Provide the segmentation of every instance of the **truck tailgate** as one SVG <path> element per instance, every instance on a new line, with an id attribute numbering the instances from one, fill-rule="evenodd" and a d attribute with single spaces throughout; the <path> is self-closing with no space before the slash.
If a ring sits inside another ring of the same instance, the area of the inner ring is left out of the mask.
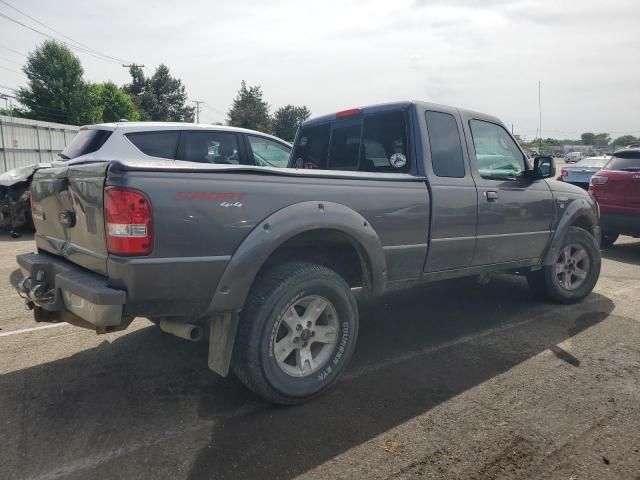
<path id="1" fill-rule="evenodd" d="M 108 162 L 82 164 L 43 169 L 36 172 L 32 185 L 32 209 L 34 222 L 36 229 L 36 243 L 39 249 L 65 258 L 76 264 L 95 272 L 106 275 L 107 252 L 103 216 L 103 190 Z"/>

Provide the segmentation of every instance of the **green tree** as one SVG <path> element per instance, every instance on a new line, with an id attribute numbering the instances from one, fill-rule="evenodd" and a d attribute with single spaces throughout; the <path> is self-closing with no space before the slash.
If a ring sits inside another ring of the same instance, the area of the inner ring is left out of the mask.
<path id="1" fill-rule="evenodd" d="M 596 135 L 595 134 L 594 141 L 595 145 L 599 147 L 604 147 L 609 145 L 611 139 L 609 134 L 607 133 L 600 133 Z"/>
<path id="2" fill-rule="evenodd" d="M 93 107 L 88 100 L 88 86 L 82 77 L 84 72 L 79 60 L 70 50 L 60 43 L 51 40 L 47 40 L 28 56 L 26 63 L 22 69 L 28 79 L 27 86 L 19 89 L 17 96 L 20 103 L 26 107 L 30 118 L 52 122 L 72 124 L 80 124 L 92 122 Z"/>
<path id="3" fill-rule="evenodd" d="M 288 141 L 293 141 L 298 127 L 299 125 L 310 117 L 311 113 L 309 109 L 305 106 L 295 106 L 290 104 L 276 110 L 271 121 L 273 134 Z"/>
<path id="4" fill-rule="evenodd" d="M 581 136 L 581 140 L 583 145 L 595 145 L 595 139 L 596 135 L 594 133 L 588 132 L 586 133 L 582 133 Z"/>
<path id="5" fill-rule="evenodd" d="M 260 86 L 249 86 L 248 88 L 244 79 L 241 83 L 241 87 L 230 109 L 227 114 L 227 121 L 228 125 L 256 130 L 258 131 L 267 132 L 271 131 L 271 123 L 269 113 L 269 106 L 267 102 L 263 100 L 263 94 Z"/>
<path id="6" fill-rule="evenodd" d="M 94 106 L 94 115 L 98 118 L 100 122 L 112 122 L 124 119 L 132 121 L 139 120 L 140 116 L 132 100 L 131 96 L 120 88 L 114 82 L 103 82 L 105 83 L 93 84 L 90 87 L 90 94 L 91 102 Z"/>
<path id="7" fill-rule="evenodd" d="M 164 121 L 192 122 L 194 117 L 194 107 L 186 105 L 187 101 L 186 89 L 181 80 L 173 77 L 166 65 L 162 64 L 156 68 L 154 73 L 150 78 L 146 78 L 142 70 L 138 67 L 130 67 L 132 82 L 124 87 L 124 91 L 130 95 L 143 120 Z"/>
<path id="8" fill-rule="evenodd" d="M 122 88 L 131 98 L 139 113 L 140 119 L 146 121 L 150 120 L 150 116 L 149 112 L 155 111 L 156 100 L 153 94 L 150 90 L 148 81 L 145 77 L 143 70 L 137 66 L 130 66 L 129 71 L 133 81 Z"/>
<path id="9" fill-rule="evenodd" d="M 625 135 L 617 138 L 613 141 L 614 145 L 619 147 L 621 146 L 625 146 L 630 144 L 635 143 L 639 140 L 638 139 L 632 135 Z"/>

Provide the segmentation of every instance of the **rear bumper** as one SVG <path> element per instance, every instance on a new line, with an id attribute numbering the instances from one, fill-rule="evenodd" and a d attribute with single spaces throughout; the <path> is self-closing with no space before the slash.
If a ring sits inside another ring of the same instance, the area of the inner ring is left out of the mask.
<path id="1" fill-rule="evenodd" d="M 601 212 L 600 224 L 601 228 L 604 232 L 616 233 L 630 235 L 640 235 L 640 214 L 625 214 Z"/>
<path id="2" fill-rule="evenodd" d="M 72 263 L 45 253 L 31 253 L 16 256 L 17 262 L 21 268 L 23 277 L 14 286 L 32 307 L 36 307 L 36 318 L 54 322 L 67 321 L 73 324 L 76 317 L 85 322 L 74 322 L 99 331 L 116 330 L 123 322 L 123 307 L 127 298 L 126 292 L 109 287 L 106 278 L 86 270 Z"/>

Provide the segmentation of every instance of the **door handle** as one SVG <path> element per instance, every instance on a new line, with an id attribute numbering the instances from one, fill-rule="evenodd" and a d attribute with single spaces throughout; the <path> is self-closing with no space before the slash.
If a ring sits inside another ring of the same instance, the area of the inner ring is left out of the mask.
<path id="1" fill-rule="evenodd" d="M 488 201 L 497 201 L 499 197 L 497 192 L 495 191 L 486 191 L 484 193 L 487 200 Z"/>

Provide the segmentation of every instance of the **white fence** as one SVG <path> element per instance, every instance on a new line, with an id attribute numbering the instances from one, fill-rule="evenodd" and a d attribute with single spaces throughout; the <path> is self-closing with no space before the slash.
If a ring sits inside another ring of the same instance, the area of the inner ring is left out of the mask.
<path id="1" fill-rule="evenodd" d="M 15 117 L 0 116 L 0 173 L 20 167 L 42 162 L 48 162 L 56 159 L 58 154 L 69 144 L 79 129 L 77 126 L 45 122 Z"/>

